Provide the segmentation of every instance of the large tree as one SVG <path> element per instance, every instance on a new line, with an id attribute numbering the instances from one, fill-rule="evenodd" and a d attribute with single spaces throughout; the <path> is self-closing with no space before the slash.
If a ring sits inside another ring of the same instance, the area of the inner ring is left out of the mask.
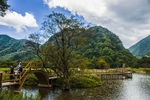
<path id="1" fill-rule="evenodd" d="M 9 7 L 7 3 L 7 0 L 0 0 L 0 16 L 4 16 L 5 14 L 5 12 L 8 8 Z"/>
<path id="2" fill-rule="evenodd" d="M 42 67 L 46 68 L 44 67 L 46 67 L 45 64 L 44 59 L 43 61 L 43 57 L 42 46 L 41 48 L 42 45 L 41 44 L 42 40 L 41 42 L 41 37 L 40 33 L 33 33 L 29 35 L 29 40 L 27 41 L 26 42 L 24 46 L 24 47 L 29 49 L 32 53 L 34 56 L 35 54 L 37 58 L 38 56 L 38 58 L 41 62 L 42 63 Z"/>
<path id="3" fill-rule="evenodd" d="M 88 63 L 88 59 L 85 58 L 80 56 L 80 52 L 77 52 L 77 49 L 82 46 L 84 46 L 84 41 L 86 41 L 90 35 L 90 30 L 88 30 L 87 26 L 80 21 L 74 17 L 72 17 L 66 16 L 60 13 L 54 13 L 53 11 L 53 13 L 49 15 L 45 21 L 44 21 L 42 29 L 45 33 L 45 37 L 52 37 L 48 40 L 50 41 L 46 43 L 43 49 L 44 56 L 46 63 L 52 67 L 49 68 L 52 68 L 63 80 L 63 89 L 68 90 L 70 89 L 70 83 L 69 85 L 70 79 L 70 77 L 73 72 L 73 71 L 75 68 L 76 67 L 84 66 Z"/>

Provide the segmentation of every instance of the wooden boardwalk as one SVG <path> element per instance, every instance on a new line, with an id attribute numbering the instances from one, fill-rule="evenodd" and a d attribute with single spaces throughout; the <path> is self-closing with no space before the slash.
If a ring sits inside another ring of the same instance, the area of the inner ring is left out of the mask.
<path id="1" fill-rule="evenodd" d="M 50 80 L 58 79 L 58 77 L 56 76 L 54 77 L 49 77 L 49 81 Z"/>
<path id="2" fill-rule="evenodd" d="M 2 82 L 2 87 L 12 86 L 19 85 L 19 82 L 4 82 L 3 84 Z M 49 77 L 50 82 L 51 81 L 59 78 L 57 77 Z"/>
<path id="3" fill-rule="evenodd" d="M 132 78 L 132 72 L 128 72 L 124 73 L 106 73 L 100 74 L 101 78 L 101 80 L 120 80 Z"/>
<path id="4" fill-rule="evenodd" d="M 6 83 L 2 83 L 2 87 L 12 86 L 19 85 L 19 83 L 17 82 L 4 82 Z"/>

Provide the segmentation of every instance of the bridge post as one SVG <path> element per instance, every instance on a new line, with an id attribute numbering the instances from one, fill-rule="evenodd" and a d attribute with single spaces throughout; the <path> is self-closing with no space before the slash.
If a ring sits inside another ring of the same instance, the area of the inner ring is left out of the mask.
<path id="1" fill-rule="evenodd" d="M 0 89 L 2 86 L 2 77 L 3 73 L 1 71 L 0 76 Z"/>

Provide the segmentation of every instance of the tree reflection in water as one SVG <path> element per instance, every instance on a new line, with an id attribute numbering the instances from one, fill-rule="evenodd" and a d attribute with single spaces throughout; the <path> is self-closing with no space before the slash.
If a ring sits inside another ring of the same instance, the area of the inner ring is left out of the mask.
<path id="1" fill-rule="evenodd" d="M 133 79 L 126 80 L 122 80 L 106 81 L 104 83 L 101 87 L 90 88 L 84 89 L 73 89 L 68 92 L 63 92 L 63 91 L 59 89 L 55 89 L 43 88 L 41 89 L 37 88 L 33 90 L 32 88 L 32 93 L 36 94 L 36 96 L 39 90 L 40 95 L 46 100 L 150 100 L 150 76 L 148 75 L 133 74 Z M 22 91 L 26 91 L 31 93 L 29 90 L 25 89 Z"/>

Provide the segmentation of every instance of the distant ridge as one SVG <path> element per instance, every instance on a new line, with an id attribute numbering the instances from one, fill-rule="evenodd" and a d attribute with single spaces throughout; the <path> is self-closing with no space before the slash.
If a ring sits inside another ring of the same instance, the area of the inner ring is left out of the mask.
<path id="1" fill-rule="evenodd" d="M 129 48 L 130 52 L 135 56 L 140 58 L 144 56 L 150 56 L 150 35 L 146 37 L 134 45 Z"/>
<path id="2" fill-rule="evenodd" d="M 7 35 L 0 35 L 0 60 L 21 60 L 19 59 L 23 60 L 27 60 L 32 59 L 28 56 L 30 52 L 26 49 L 23 48 L 25 47 L 23 47 L 25 43 L 27 40 L 23 39 L 18 40 L 11 37 Z"/>

